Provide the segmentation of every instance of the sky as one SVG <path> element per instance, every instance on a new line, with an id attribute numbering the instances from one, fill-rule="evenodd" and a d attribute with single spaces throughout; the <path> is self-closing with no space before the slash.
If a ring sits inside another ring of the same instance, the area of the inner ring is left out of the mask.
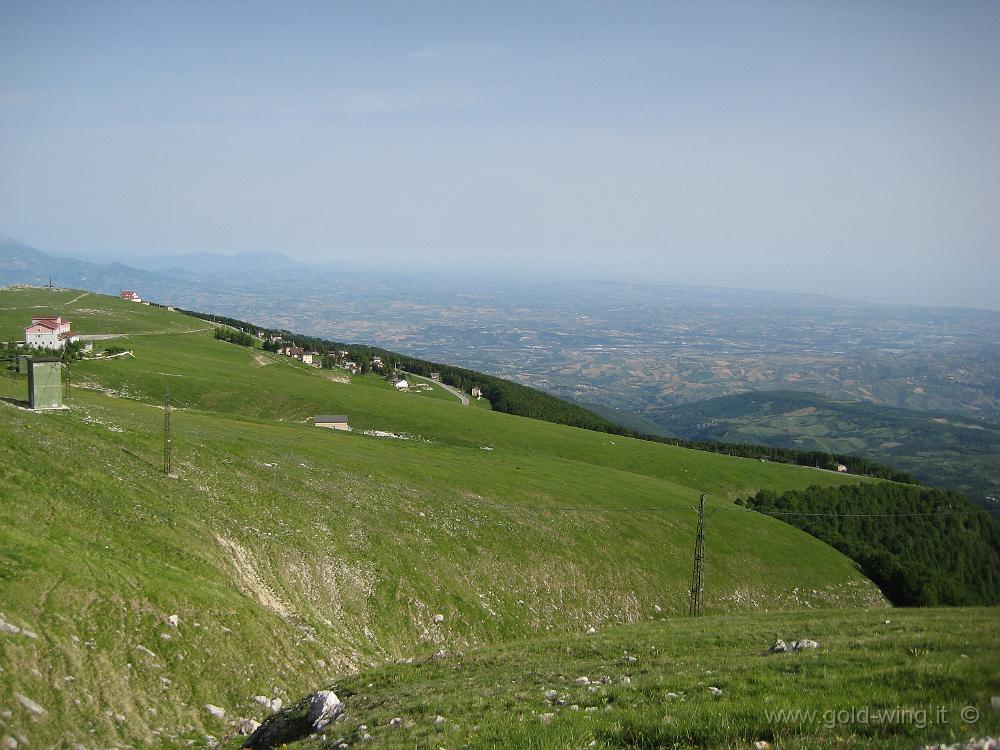
<path id="1" fill-rule="evenodd" d="M 0 233 L 49 251 L 96 257 L 196 252 L 275 251 L 301 259 L 342 260 L 380 267 L 560 278 L 643 279 L 834 294 L 855 299 L 1000 308 L 1000 3 L 959 1 L 633 2 L 60 2 L 0 0 Z"/>

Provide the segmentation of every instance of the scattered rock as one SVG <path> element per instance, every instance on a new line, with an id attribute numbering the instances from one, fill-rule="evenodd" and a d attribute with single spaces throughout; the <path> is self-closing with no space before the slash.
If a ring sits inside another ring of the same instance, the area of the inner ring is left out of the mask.
<path id="1" fill-rule="evenodd" d="M 254 733 L 260 725 L 260 722 L 252 719 L 243 718 L 241 719 L 237 719 L 235 724 L 233 724 L 233 731 L 237 734 L 245 737 Z"/>
<path id="2" fill-rule="evenodd" d="M 780 653 L 795 652 L 803 650 L 816 649 L 820 647 L 820 643 L 810 639 L 794 640 L 787 644 L 783 639 L 778 639 L 768 650 L 769 653 Z"/>
<path id="3" fill-rule="evenodd" d="M 585 676 L 581 676 L 574 681 L 576 685 L 585 686 L 590 684 L 590 679 Z"/>
<path id="4" fill-rule="evenodd" d="M 680 696 L 676 693 L 672 692 L 668 692 L 666 695 L 667 700 L 672 702 L 678 700 Z"/>
<path id="5" fill-rule="evenodd" d="M 220 719 L 224 718 L 226 714 L 225 709 L 215 705 L 211 704 L 205 704 L 203 707 L 205 711 L 206 711 L 213 716 Z"/>
<path id="6" fill-rule="evenodd" d="M 31 713 L 35 715 L 41 715 L 47 713 L 46 709 L 34 701 L 20 693 L 15 693 L 14 697 L 21 705 Z"/>
<path id="7" fill-rule="evenodd" d="M 660 613 L 662 612 L 662 608 L 658 605 L 654 605 L 654 607 L 653 607 L 655 612 Z"/>
<path id="8" fill-rule="evenodd" d="M 178 615 L 174 614 L 166 617 L 166 622 L 171 626 L 175 628 L 179 626 L 179 619 Z"/>
<path id="9" fill-rule="evenodd" d="M 272 712 L 278 712 L 282 707 L 282 702 L 281 698 L 274 698 L 273 700 L 261 695 L 258 695 L 251 698 L 257 703 L 264 708 Z"/>
<path id="10" fill-rule="evenodd" d="M 308 720 L 315 732 L 320 731 L 337 718 L 344 710 L 343 704 L 334 692 L 329 690 L 321 690 L 311 695 L 309 709 Z"/>
<path id="11" fill-rule="evenodd" d="M 5 750 L 16 750 L 18 746 L 18 742 L 14 737 L 10 736 L 5 736 L 0 742 L 0 746 Z"/>
<path id="12" fill-rule="evenodd" d="M 598 708 L 597 706 L 589 706 L 584 709 L 585 714 L 586 713 L 590 713 L 595 712 L 599 709 Z"/>
<path id="13" fill-rule="evenodd" d="M 710 695 L 714 697 L 722 697 L 722 690 L 715 686 L 711 686 L 709 690 Z"/>
<path id="14" fill-rule="evenodd" d="M 578 711 L 580 710 L 580 706 L 576 704 L 569 705 L 569 709 L 573 711 Z"/>
<path id="15" fill-rule="evenodd" d="M 151 658 L 156 659 L 157 657 L 153 651 L 146 647 L 142 645 L 137 645 L 136 650 Z"/>
<path id="16" fill-rule="evenodd" d="M 441 623 L 443 622 L 445 618 L 443 614 L 438 613 L 433 616 L 433 621 L 436 623 Z"/>
<path id="17" fill-rule="evenodd" d="M 435 725 L 441 725 L 445 723 L 446 721 L 445 717 L 441 716 L 442 715 L 437 715 L 434 720 Z"/>
<path id="18" fill-rule="evenodd" d="M 631 655 L 627 655 L 622 659 L 627 663 L 633 664 L 637 663 L 638 659 L 637 657 Z"/>
<path id="19" fill-rule="evenodd" d="M 399 727 L 402 725 L 403 721 L 401 717 L 395 717 L 389 721 L 388 725 L 392 727 Z"/>
<path id="20" fill-rule="evenodd" d="M 992 738 L 979 738 L 953 744 L 944 744 L 925 746 L 922 750 L 1000 750 L 1000 740 Z"/>
<path id="21" fill-rule="evenodd" d="M 544 696 L 546 700 L 553 701 L 557 698 L 558 692 L 554 689 L 549 689 L 544 691 Z"/>
<path id="22" fill-rule="evenodd" d="M 555 717 L 555 713 L 547 713 L 539 714 L 538 717 L 541 723 L 545 724 L 549 724 L 553 721 Z"/>
<path id="23" fill-rule="evenodd" d="M 586 630 L 587 634 L 596 634 L 596 628 L 592 626 L 591 626 Z"/>
<path id="24" fill-rule="evenodd" d="M 621 678 L 621 684 L 626 685 L 630 684 L 631 680 L 630 676 L 626 675 Z"/>
<path id="25" fill-rule="evenodd" d="M 754 750 L 770 750 L 771 744 L 764 740 L 760 740 L 755 742 L 753 746 Z"/>

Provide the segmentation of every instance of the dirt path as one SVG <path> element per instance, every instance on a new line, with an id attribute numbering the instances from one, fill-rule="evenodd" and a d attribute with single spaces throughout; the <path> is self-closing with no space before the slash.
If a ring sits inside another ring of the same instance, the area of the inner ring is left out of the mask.
<path id="1" fill-rule="evenodd" d="M 160 331 L 129 333 L 95 334 L 83 335 L 79 336 L 81 341 L 100 341 L 124 337 L 141 336 L 166 335 L 172 335 L 189 334 L 213 330 L 214 326 L 212 327 L 174 331 Z"/>

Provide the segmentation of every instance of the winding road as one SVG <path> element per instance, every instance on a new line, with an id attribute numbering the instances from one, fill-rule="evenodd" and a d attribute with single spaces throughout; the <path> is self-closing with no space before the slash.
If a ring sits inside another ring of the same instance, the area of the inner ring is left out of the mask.
<path id="1" fill-rule="evenodd" d="M 461 402 L 463 406 L 470 406 L 470 397 L 463 392 L 445 383 L 409 373 L 404 373 L 409 377 L 423 381 L 442 388 L 458 398 Z"/>

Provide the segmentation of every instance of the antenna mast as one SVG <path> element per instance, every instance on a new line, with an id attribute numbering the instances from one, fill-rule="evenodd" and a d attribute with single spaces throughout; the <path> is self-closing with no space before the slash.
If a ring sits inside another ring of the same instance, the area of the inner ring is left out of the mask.
<path id="1" fill-rule="evenodd" d="M 701 614 L 704 587 L 704 537 L 705 515 L 705 494 L 701 493 L 699 501 L 698 514 L 698 520 L 694 558 L 694 564 L 690 596 L 690 603 L 689 616 L 697 616 Z"/>
<path id="2" fill-rule="evenodd" d="M 171 455 L 171 445 L 172 441 L 171 428 L 171 409 L 169 393 L 169 388 L 165 385 L 164 408 L 164 473 L 168 476 L 172 476 Z"/>

